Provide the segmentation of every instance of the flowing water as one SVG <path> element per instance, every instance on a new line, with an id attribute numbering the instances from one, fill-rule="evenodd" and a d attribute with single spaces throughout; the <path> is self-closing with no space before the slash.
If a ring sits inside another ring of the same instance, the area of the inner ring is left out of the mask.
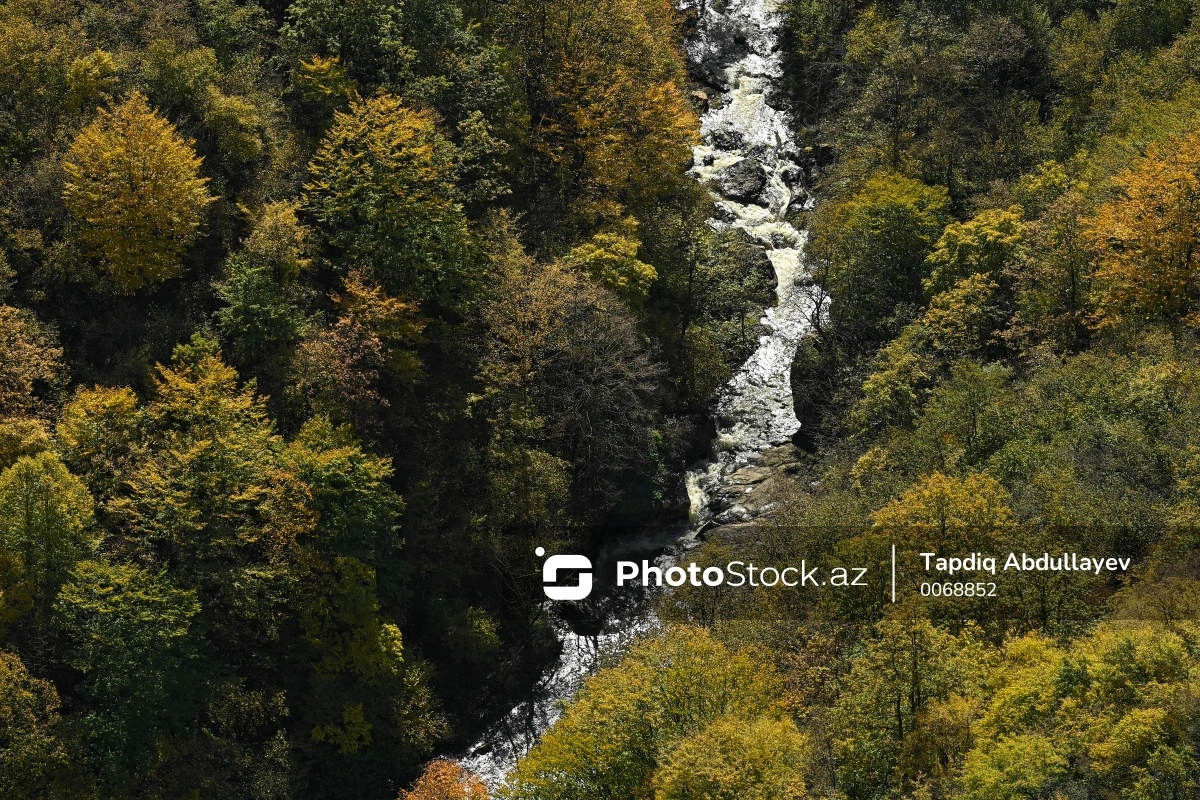
<path id="1" fill-rule="evenodd" d="M 697 15 L 697 34 L 688 45 L 689 58 L 719 92 L 702 118 L 702 143 L 695 148 L 692 175 L 712 185 L 717 198 L 713 227 L 739 227 L 765 247 L 777 277 L 777 304 L 763 313 L 759 346 L 721 393 L 717 409 L 717 433 L 712 461 L 687 473 L 694 534 L 709 520 L 708 496 L 730 472 L 754 460 L 764 449 L 787 442 L 801 427 L 794 410 L 790 374 L 799 341 L 810 328 L 817 303 L 802 262 L 806 235 L 784 220 L 788 212 L 811 208 L 812 200 L 803 184 L 802 155 L 794 142 L 789 115 L 770 104 L 773 85 L 782 75 L 782 60 L 778 45 L 779 8 L 775 0 L 733 0 L 723 5 L 704 2 L 690 6 Z"/>
<path id="2" fill-rule="evenodd" d="M 785 443 L 800 429 L 794 408 L 789 375 L 799 341 L 808 330 L 816 305 L 802 264 L 805 234 L 784 220 L 789 212 L 812 207 L 787 113 L 771 104 L 772 85 L 783 75 L 777 34 L 782 17 L 776 0 L 733 0 L 719 5 L 701 0 L 683 0 L 681 9 L 696 16 L 696 32 L 686 45 L 692 68 L 713 93 L 701 121 L 701 144 L 695 147 L 691 174 L 714 190 L 713 228 L 740 227 L 765 248 L 777 278 L 776 305 L 763 311 L 758 347 L 723 390 L 717 405 L 717 431 L 712 458 L 685 475 L 691 506 L 691 523 L 655 543 L 666 559 L 693 544 L 698 533 L 710 522 L 709 496 L 732 471 L 753 461 L 769 447 Z M 593 637 L 574 633 L 564 622 L 555 625 L 564 650 L 556 667 L 537 688 L 536 698 L 515 708 L 460 760 L 495 786 L 558 716 L 560 702 L 571 697 L 602 654 L 655 624 L 654 618 L 642 618 L 611 626 L 610 631 Z"/>

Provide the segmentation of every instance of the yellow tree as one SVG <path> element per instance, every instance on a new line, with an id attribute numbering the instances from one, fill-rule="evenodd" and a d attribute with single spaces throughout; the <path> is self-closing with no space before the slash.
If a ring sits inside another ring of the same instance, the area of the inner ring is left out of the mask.
<path id="1" fill-rule="evenodd" d="M 1151 148 L 1144 162 L 1118 176 L 1119 196 L 1099 207 L 1085 228 L 1096 254 L 1097 307 L 1093 320 L 1097 328 L 1108 328 L 1133 318 L 1182 322 L 1192 327 L 1200 323 L 1200 250 L 1196 236 L 1200 225 L 1200 132 L 1193 132 L 1170 144 Z"/>
<path id="2" fill-rule="evenodd" d="M 205 207 L 215 200 L 206 190 L 208 179 L 198 176 L 201 160 L 169 121 L 150 108 L 145 97 L 136 92 L 111 111 L 100 109 L 96 119 L 81 131 L 72 144 L 64 164 L 67 177 L 63 193 L 64 203 L 80 225 L 79 238 L 124 294 L 147 285 L 177 276 L 182 270 L 182 257 L 197 235 Z"/>
<path id="3" fill-rule="evenodd" d="M 618 221 L 626 208 L 645 209 L 678 181 L 699 124 L 682 91 L 686 78 L 682 56 L 670 32 L 675 27 L 674 10 L 668 0 L 567 0 L 518 0 L 506 6 L 501 34 L 516 57 L 517 74 L 523 81 L 531 114 L 532 143 L 538 154 L 548 187 L 568 198 L 576 221 L 591 230 Z"/>
<path id="4" fill-rule="evenodd" d="M 29 311 L 0 304 L 0 416 L 24 416 L 38 412 L 43 405 L 35 390 L 40 385 L 55 388 L 60 386 L 64 376 L 61 362 L 62 352 L 50 330 L 41 325 Z"/>
<path id="5" fill-rule="evenodd" d="M 1010 506 L 1011 496 L 997 480 L 981 472 L 961 479 L 935 472 L 909 488 L 903 495 L 872 514 L 872 518 L 877 530 L 890 532 L 899 539 L 927 549 L 941 548 L 948 552 L 963 551 L 991 542 L 1012 528 L 1014 522 Z"/>

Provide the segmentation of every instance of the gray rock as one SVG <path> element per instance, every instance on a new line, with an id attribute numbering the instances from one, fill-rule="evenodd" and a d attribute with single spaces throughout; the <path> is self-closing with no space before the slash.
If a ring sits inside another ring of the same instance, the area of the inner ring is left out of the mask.
<path id="1" fill-rule="evenodd" d="M 709 144 L 723 151 L 730 152 L 743 149 L 746 143 L 744 135 L 737 131 L 726 129 L 719 129 L 711 132 L 708 136 Z"/>
<path id="2" fill-rule="evenodd" d="M 751 203 L 761 195 L 767 184 L 767 176 L 760 164 L 752 159 L 746 158 L 722 170 L 716 177 L 717 187 L 722 194 L 733 199 Z"/>
<path id="3" fill-rule="evenodd" d="M 718 201 L 713 206 L 712 218 L 720 222 L 731 223 L 737 219 L 736 215 L 732 209 L 727 205 Z"/>
<path id="4" fill-rule="evenodd" d="M 794 188 L 802 183 L 803 177 L 803 170 L 797 165 L 793 163 L 787 163 L 780 171 L 780 177 L 784 184 L 790 188 Z"/>

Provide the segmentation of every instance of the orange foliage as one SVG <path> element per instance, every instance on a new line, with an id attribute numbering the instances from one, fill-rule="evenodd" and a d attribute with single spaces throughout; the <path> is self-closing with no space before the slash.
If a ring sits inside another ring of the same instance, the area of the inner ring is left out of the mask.
<path id="1" fill-rule="evenodd" d="M 398 800 L 488 800 L 488 792 L 486 787 L 478 776 L 466 770 L 458 763 L 450 760 L 440 759 L 430 763 L 410 791 L 400 791 Z"/>
<path id="2" fill-rule="evenodd" d="M 1151 148 L 1144 162 L 1117 177 L 1121 196 L 1101 206 L 1087 223 L 1087 234 L 1097 254 L 1095 327 L 1111 327 L 1132 318 L 1175 321 L 1194 326 L 1200 324 L 1200 199 L 1200 132 L 1194 132 L 1167 146 Z"/>

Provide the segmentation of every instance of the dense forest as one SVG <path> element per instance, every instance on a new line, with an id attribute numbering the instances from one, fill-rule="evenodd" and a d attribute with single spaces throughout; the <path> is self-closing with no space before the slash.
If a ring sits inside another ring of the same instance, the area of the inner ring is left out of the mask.
<path id="1" fill-rule="evenodd" d="M 450 760 L 530 689 L 559 647 L 544 606 L 536 546 L 586 552 L 625 529 L 686 517 L 683 468 L 707 452 L 714 398 L 754 347 L 776 280 L 762 247 L 733 227 L 713 226 L 710 190 L 687 175 L 709 93 L 683 55 L 696 15 L 668 0 L 6 0 L 0 13 L 0 796 L 17 800 L 347 799 L 482 800 L 490 790 Z M 827 298 L 792 368 L 802 462 L 752 535 L 709 537 L 696 557 L 867 564 L 893 542 L 903 550 L 1088 550 L 1138 559 L 1129 578 L 1011 577 L 997 599 L 887 601 L 880 591 L 787 595 L 672 592 L 657 611 L 667 623 L 596 673 L 498 793 L 515 800 L 869 799 L 1186 798 L 1200 794 L 1200 250 L 1200 19 L 1188 0 L 786 1 L 779 103 L 789 108 L 816 204 L 790 216 L 809 233 L 808 270 Z"/>
<path id="2" fill-rule="evenodd" d="M 794 0 L 786 5 L 786 92 L 801 139 L 814 155 L 818 205 L 806 218 L 812 279 L 831 299 L 801 347 L 792 376 L 807 462 L 780 499 L 782 510 L 748 534 L 712 535 L 699 552 L 709 562 L 881 564 L 891 544 L 913 564 L 919 551 L 1128 554 L 1138 564 L 1129 576 L 1002 572 L 996 597 L 922 598 L 902 573 L 899 602 L 891 604 L 884 585 L 852 592 L 678 591 L 663 600 L 663 617 L 677 621 L 597 673 L 513 775 L 503 796 L 525 800 L 557 798 L 784 798 L 1017 800 L 1027 798 L 1188 798 L 1200 795 L 1200 589 L 1196 535 L 1200 430 L 1200 274 L 1196 246 L 1200 223 L 1200 25 L 1189 2 L 864 3 Z"/>

